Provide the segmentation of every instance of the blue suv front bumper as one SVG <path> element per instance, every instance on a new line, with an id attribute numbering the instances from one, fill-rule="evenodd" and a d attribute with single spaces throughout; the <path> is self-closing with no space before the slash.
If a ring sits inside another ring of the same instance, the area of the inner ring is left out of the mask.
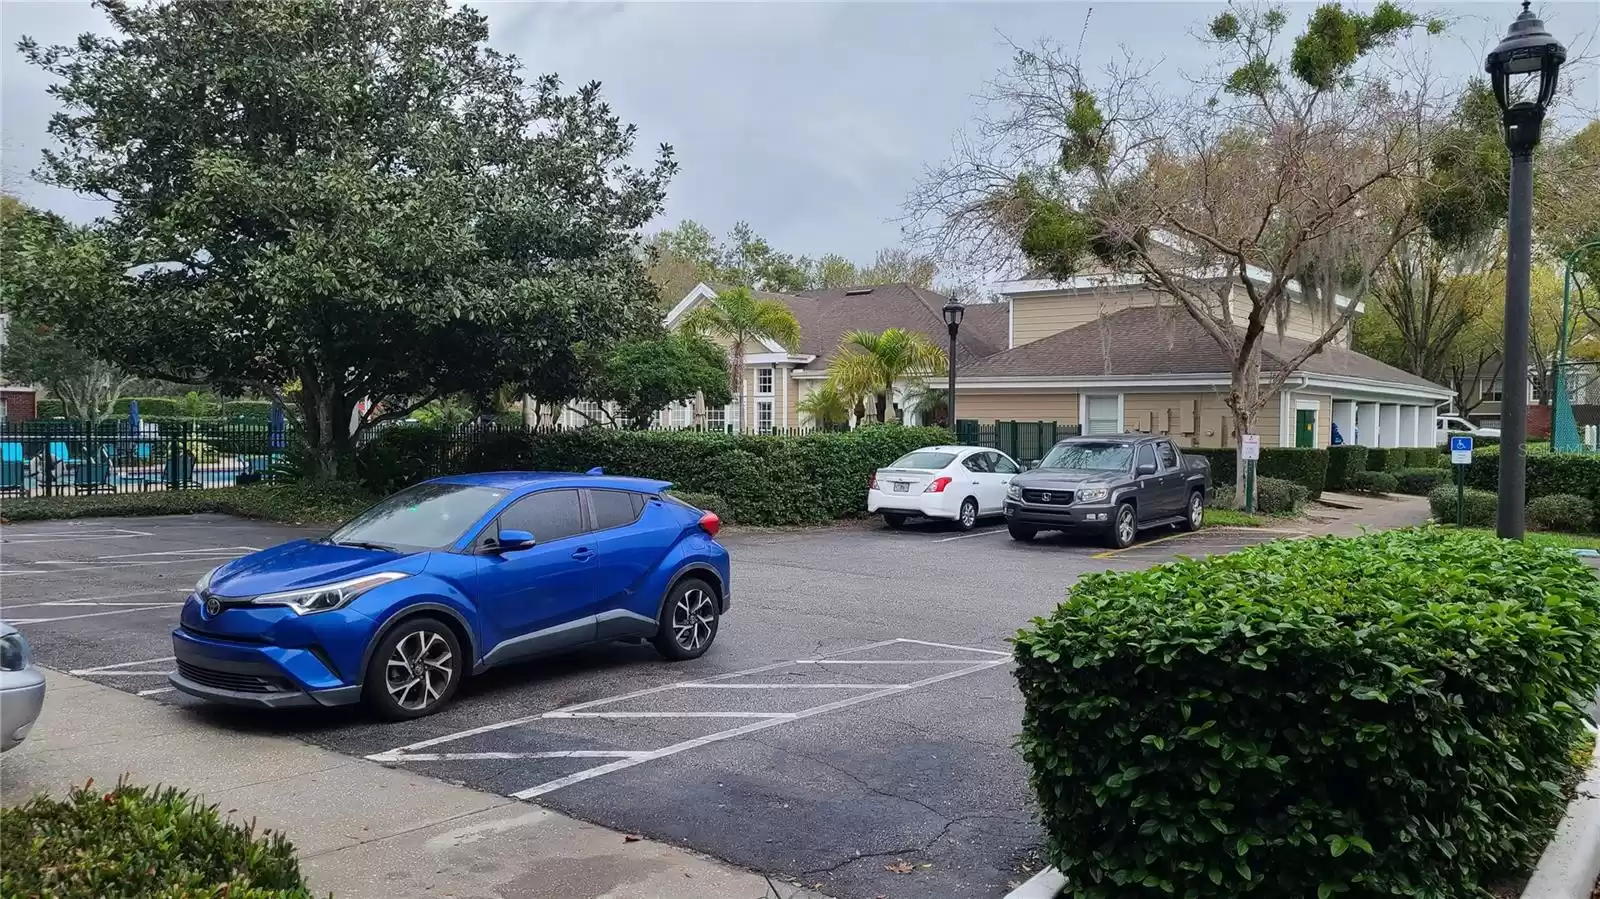
<path id="1" fill-rule="evenodd" d="M 270 708 L 343 705 L 358 702 L 361 692 L 359 659 L 342 660 L 349 674 L 342 677 L 339 663 L 324 646 L 343 645 L 343 640 L 323 641 L 319 631 L 331 628 L 336 638 L 349 628 L 366 636 L 374 626 L 370 619 L 349 610 L 303 617 L 283 607 L 233 608 L 214 616 L 205 614 L 198 599 L 192 596 L 183 609 L 180 626 L 172 632 L 176 670 L 169 675 L 169 684 L 182 692 L 219 703 Z"/>

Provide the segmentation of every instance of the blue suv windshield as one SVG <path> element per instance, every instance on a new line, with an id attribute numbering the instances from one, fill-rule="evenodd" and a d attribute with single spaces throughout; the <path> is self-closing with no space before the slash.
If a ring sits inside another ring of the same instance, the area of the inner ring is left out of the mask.
<path id="1" fill-rule="evenodd" d="M 507 494 L 504 490 L 458 484 L 430 482 L 416 485 L 394 494 L 356 517 L 329 536 L 328 541 L 333 543 L 407 552 L 447 547 L 454 543 Z"/>
<path id="2" fill-rule="evenodd" d="M 1127 469 L 1133 456 L 1133 449 L 1130 445 L 1117 443 L 1066 443 L 1055 446 L 1039 465 L 1041 469 L 1109 471 L 1122 471 Z"/>

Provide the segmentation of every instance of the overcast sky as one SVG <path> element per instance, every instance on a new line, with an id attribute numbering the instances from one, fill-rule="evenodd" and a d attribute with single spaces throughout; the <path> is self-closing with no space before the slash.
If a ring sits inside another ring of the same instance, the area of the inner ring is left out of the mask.
<path id="1" fill-rule="evenodd" d="M 558 72 L 569 86 L 596 79 L 622 119 L 638 124 L 643 151 L 663 142 L 674 145 L 682 170 L 671 184 L 664 226 L 691 217 L 721 234 L 742 218 L 780 249 L 799 254 L 843 253 L 866 262 L 878 248 L 901 242 L 895 217 L 923 167 L 947 155 L 952 136 L 972 120 L 976 94 L 1010 59 L 1007 39 L 1026 45 L 1046 36 L 1075 44 L 1092 5 L 1083 54 L 1086 65 L 1109 59 L 1122 44 L 1151 59 L 1165 59 L 1159 77 L 1174 79 L 1203 68 L 1206 56 L 1191 34 L 1221 6 L 1206 2 L 1032 3 L 968 2 L 686 2 L 606 3 L 478 2 L 490 20 L 492 45 L 518 55 L 530 72 Z M 86 3 L 0 1 L 0 34 L 4 43 L 0 103 L 1 171 L 6 191 L 80 221 L 99 214 L 98 203 L 40 186 L 27 177 L 47 139 L 43 128 L 52 109 L 45 75 L 25 65 L 14 46 L 25 33 L 46 44 L 68 42 L 82 31 L 106 31 L 104 18 Z M 1443 12 L 1457 21 L 1450 34 L 1432 40 L 1431 52 L 1440 70 L 1463 76 L 1479 69 L 1484 54 L 1519 9 L 1513 1 L 1415 6 Z M 1540 3 L 1550 30 L 1570 44 L 1590 42 L 1600 23 L 1600 2 Z M 1580 82 L 1579 100 L 1589 116 L 1600 106 L 1600 81 L 1591 74 Z M 1311 4 L 1289 4 L 1303 15 Z"/>

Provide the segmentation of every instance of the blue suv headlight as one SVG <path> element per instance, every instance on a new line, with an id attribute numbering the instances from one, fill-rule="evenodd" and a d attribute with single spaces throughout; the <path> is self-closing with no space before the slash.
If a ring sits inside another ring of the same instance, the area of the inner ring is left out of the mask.
<path id="1" fill-rule="evenodd" d="M 380 572 L 345 581 L 310 588 L 266 594 L 250 600 L 254 604 L 263 605 L 286 606 L 298 614 L 309 614 L 342 608 L 367 591 L 387 583 L 410 576 L 402 572 Z"/>

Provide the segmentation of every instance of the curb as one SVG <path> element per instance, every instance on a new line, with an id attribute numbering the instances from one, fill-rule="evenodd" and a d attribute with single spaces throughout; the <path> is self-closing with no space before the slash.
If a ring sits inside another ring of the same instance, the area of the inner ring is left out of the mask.
<path id="1" fill-rule="evenodd" d="M 1066 878 L 1054 867 L 1046 867 L 1022 884 L 1005 895 L 1004 899 L 1054 899 L 1066 885 Z"/>
<path id="2" fill-rule="evenodd" d="M 1539 861 L 1522 895 L 1522 899 L 1589 899 L 1600 872 L 1600 743 L 1598 743 L 1587 775 L 1577 788 L 1577 794 L 1571 802 L 1557 830 Z"/>

